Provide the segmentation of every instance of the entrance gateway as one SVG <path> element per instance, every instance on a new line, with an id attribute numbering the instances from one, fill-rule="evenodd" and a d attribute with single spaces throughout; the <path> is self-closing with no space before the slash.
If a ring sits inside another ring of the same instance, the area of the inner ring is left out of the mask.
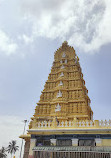
<path id="1" fill-rule="evenodd" d="M 24 158 L 90 158 L 111 158 L 111 120 L 106 121 L 100 120 L 93 120 L 93 112 L 90 105 L 90 100 L 83 76 L 82 70 L 80 66 L 79 59 L 73 47 L 69 46 L 66 40 L 59 49 L 55 52 L 54 57 L 54 61 L 52 66 L 51 71 L 45 84 L 44 89 L 41 94 L 40 99 L 36 106 L 34 114 L 29 125 L 29 129 L 27 135 L 22 135 L 19 137 L 25 140 Z"/>

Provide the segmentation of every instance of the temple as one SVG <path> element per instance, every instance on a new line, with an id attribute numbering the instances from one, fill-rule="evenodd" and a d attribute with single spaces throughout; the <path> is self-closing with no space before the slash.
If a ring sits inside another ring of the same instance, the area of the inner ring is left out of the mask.
<path id="1" fill-rule="evenodd" d="M 93 120 L 93 112 L 90 106 L 90 99 L 88 95 L 88 91 L 85 85 L 85 83 L 80 65 L 78 56 L 77 56 L 73 47 L 69 46 L 66 40 L 59 49 L 55 52 L 54 57 L 54 61 L 52 66 L 51 71 L 46 82 L 39 101 L 36 106 L 34 114 L 29 125 L 29 129 L 27 135 L 22 135 L 19 137 L 25 140 L 24 154 L 24 158 L 91 158 L 111 158 L 111 121 L 106 121 Z"/>

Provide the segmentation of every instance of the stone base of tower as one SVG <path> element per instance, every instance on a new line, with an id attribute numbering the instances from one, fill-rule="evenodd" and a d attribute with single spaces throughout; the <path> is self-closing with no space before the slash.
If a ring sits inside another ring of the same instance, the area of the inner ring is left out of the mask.
<path id="1" fill-rule="evenodd" d="M 58 134 L 50 134 L 50 135 L 47 133 L 36 135 L 38 134 L 31 134 L 30 144 L 29 157 L 27 158 L 85 158 L 89 157 L 94 158 L 111 158 L 111 133 L 109 134 L 107 133 L 101 134 L 95 133 L 95 135 L 93 129 L 91 134 L 90 132 L 92 131 L 87 131 L 85 134 L 85 131 L 79 131 L 78 134 L 69 134 L 64 133 Z M 77 133 L 77 131 L 75 132 Z M 98 132 L 100 133 L 100 131 Z"/>
<path id="2" fill-rule="evenodd" d="M 104 158 L 109 158 L 109 155 L 111 155 L 111 126 L 110 122 L 106 124 L 100 124 L 100 122 L 96 120 L 97 121 L 90 121 L 90 124 L 88 121 L 84 122 L 79 121 L 67 122 L 61 121 L 63 122 L 57 124 L 56 119 L 54 123 L 54 120 L 51 125 L 44 123 L 45 124 L 42 123 L 37 129 L 35 125 L 34 127 L 28 130 L 28 135 L 24 135 L 19 138 L 25 139 L 26 143 L 25 144 L 24 158 L 51 158 L 55 158 L 55 157 L 59 158 L 63 158 L 65 156 L 61 154 L 65 153 L 70 155 L 68 158 L 70 158 L 72 153 L 72 155 L 78 155 L 78 151 L 81 156 L 84 152 L 84 154 L 88 154 L 86 155 L 87 157 L 89 153 L 93 153 L 94 157 L 95 158 L 99 158 L 101 154 Z M 59 152 L 59 156 L 57 156 L 58 151 Z M 97 157 L 98 152 L 100 155 Z M 58 157 L 61 156 L 62 156 L 62 157 Z"/>

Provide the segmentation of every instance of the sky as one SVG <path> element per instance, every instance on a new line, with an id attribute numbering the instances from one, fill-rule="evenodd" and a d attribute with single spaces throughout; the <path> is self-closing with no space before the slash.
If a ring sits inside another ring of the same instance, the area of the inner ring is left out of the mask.
<path id="1" fill-rule="evenodd" d="M 62 45 L 63 41 L 67 40 L 69 45 L 73 46 L 80 60 L 80 63 L 88 91 L 88 94 L 91 100 L 91 107 L 94 113 L 94 119 L 105 120 L 111 119 L 111 100 L 110 102 L 111 94 L 111 0 L 74 0 L 66 0 L 62 1 L 50 0 L 0 0 L 0 129 L 0 148 L 3 146 L 7 147 L 10 140 L 17 140 L 17 143 L 20 147 L 21 141 L 18 137 L 22 134 L 24 125 L 23 120 L 25 119 L 29 120 L 33 116 L 36 104 L 39 100 L 40 95 L 45 83 L 48 78 L 54 58 L 54 52 Z M 16 153 L 18 157 L 20 151 Z"/>

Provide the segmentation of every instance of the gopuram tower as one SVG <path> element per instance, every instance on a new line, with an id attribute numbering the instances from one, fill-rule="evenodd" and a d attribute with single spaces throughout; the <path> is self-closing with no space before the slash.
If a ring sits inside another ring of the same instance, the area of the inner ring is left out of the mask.
<path id="1" fill-rule="evenodd" d="M 85 85 L 85 83 L 80 65 L 78 56 L 77 56 L 73 47 L 69 46 L 66 40 L 59 49 L 55 52 L 53 65 L 51 69 L 51 73 L 50 73 L 46 82 L 39 101 L 36 106 L 34 114 L 29 125 L 29 129 L 27 135 L 21 135 L 20 138 L 25 139 L 24 158 L 84 158 L 88 157 L 97 158 L 111 158 L 111 121 L 106 121 L 93 120 L 93 112 L 90 106 L 90 99 L 88 96 L 88 91 Z"/>

